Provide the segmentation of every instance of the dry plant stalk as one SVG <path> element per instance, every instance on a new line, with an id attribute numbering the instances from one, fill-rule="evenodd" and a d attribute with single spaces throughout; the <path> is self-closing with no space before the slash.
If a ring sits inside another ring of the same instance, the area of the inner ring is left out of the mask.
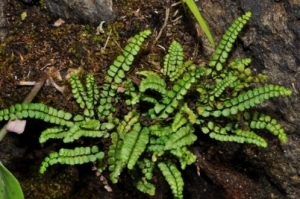
<path id="1" fill-rule="evenodd" d="M 26 120 L 20 120 L 16 119 L 18 120 L 11 120 L 5 125 L 3 127 L 0 131 L 0 141 L 3 139 L 7 132 L 8 131 L 14 132 L 18 134 L 19 134 L 23 133 L 26 125 Z M 35 84 L 31 91 L 26 97 L 23 102 L 24 103 L 30 103 L 42 87 L 43 86 L 45 81 L 50 78 L 50 76 L 47 72 L 43 72 L 39 81 L 40 82 L 35 83 Z"/>

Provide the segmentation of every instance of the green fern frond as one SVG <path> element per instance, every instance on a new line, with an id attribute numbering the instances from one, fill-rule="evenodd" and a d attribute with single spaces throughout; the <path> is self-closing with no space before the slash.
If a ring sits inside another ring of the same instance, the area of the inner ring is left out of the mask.
<path id="1" fill-rule="evenodd" d="M 188 123 L 188 120 L 185 115 L 181 112 L 177 112 L 177 113 L 174 117 L 174 119 L 172 125 L 172 131 L 174 131 L 174 132 L 178 130 L 179 128 Z"/>
<path id="2" fill-rule="evenodd" d="M 93 130 L 99 130 L 100 126 L 100 121 L 98 120 L 89 120 L 80 122 L 79 123 L 80 128 L 84 129 Z"/>
<path id="3" fill-rule="evenodd" d="M 137 162 L 138 167 L 140 168 L 143 175 L 147 180 L 151 180 L 153 176 L 153 172 L 155 164 L 150 160 L 146 158 L 145 158 L 142 160 Z"/>
<path id="4" fill-rule="evenodd" d="M 117 128 L 117 132 L 119 136 L 123 139 L 126 134 L 132 129 L 134 125 L 139 123 L 139 121 L 140 115 L 135 111 L 130 111 L 132 112 L 128 112 L 128 114 L 124 116 L 124 118 L 119 124 Z"/>
<path id="5" fill-rule="evenodd" d="M 163 69 L 164 75 L 169 76 L 174 76 L 174 73 L 177 73 L 175 69 L 183 64 L 183 49 L 181 45 L 181 44 L 176 41 L 173 41 L 170 46 L 168 50 L 168 54 L 165 56 L 163 65 Z"/>
<path id="6" fill-rule="evenodd" d="M 221 95 L 225 89 L 231 86 L 233 82 L 235 82 L 237 79 L 238 78 L 231 73 L 228 74 L 222 79 L 216 82 L 218 83 L 216 84 L 214 89 L 211 93 L 209 99 L 211 101 L 213 101 Z"/>
<path id="7" fill-rule="evenodd" d="M 233 90 L 232 96 L 234 96 L 238 95 L 238 93 L 246 88 L 247 88 L 253 83 L 264 83 L 268 80 L 268 76 L 266 75 L 260 74 L 254 75 L 254 74 L 249 67 L 248 67 L 251 62 L 251 59 L 249 58 L 238 60 L 240 59 L 236 59 L 232 62 L 228 64 L 228 68 L 231 69 L 230 71 L 234 72 L 234 75 L 239 78 L 236 81 L 232 82 L 231 86 Z"/>
<path id="8" fill-rule="evenodd" d="M 146 95 L 142 94 L 139 95 L 139 100 L 138 101 L 140 101 L 140 100 L 146 102 L 148 102 L 154 104 L 159 104 L 158 100 L 153 96 Z"/>
<path id="9" fill-rule="evenodd" d="M 252 144 L 251 143 L 256 145 L 260 147 L 265 147 L 263 148 L 267 147 L 267 142 L 261 137 L 254 132 L 249 130 L 244 130 L 238 129 L 234 131 L 235 134 L 241 138 L 245 138 L 243 139 L 245 140 L 240 142 L 243 143 L 248 143 Z M 240 139 L 242 140 L 244 140 L 242 139 Z"/>
<path id="10" fill-rule="evenodd" d="M 234 42 L 237 38 L 238 34 L 247 22 L 251 17 L 252 13 L 250 12 L 246 12 L 245 14 L 240 17 L 237 18 L 227 30 L 223 36 L 210 61 L 208 65 L 218 71 L 221 71 L 223 68 L 223 62 L 224 64 L 228 57 L 228 54 L 231 50 Z"/>
<path id="11" fill-rule="evenodd" d="M 43 131 L 40 136 L 39 139 L 39 141 L 41 144 L 46 142 L 47 140 L 52 139 L 62 139 L 67 136 L 67 133 L 65 129 L 61 127 L 55 127 L 53 128 L 49 128 Z"/>
<path id="12" fill-rule="evenodd" d="M 210 133 L 209 136 L 214 139 L 221 141 L 231 142 L 244 143 L 254 144 L 260 147 L 267 147 L 267 143 L 266 142 L 263 138 L 259 136 L 255 133 L 251 131 L 236 130 L 234 133 L 236 134 L 219 134 L 215 132 Z"/>
<path id="13" fill-rule="evenodd" d="M 87 97 L 86 106 L 86 110 L 84 110 L 84 115 L 89 117 L 90 118 L 94 118 L 95 114 L 94 110 L 94 106 L 98 103 L 99 97 L 100 97 L 98 88 L 93 75 L 91 74 L 87 74 L 86 77 L 86 89 Z"/>
<path id="14" fill-rule="evenodd" d="M 62 126 L 71 127 L 74 123 L 70 121 L 72 117 L 72 114 L 61 110 L 56 109 L 52 107 L 47 107 L 46 105 L 39 103 L 23 103 L 21 104 L 16 104 L 7 109 L 0 110 L 0 121 L 7 120 L 23 119 L 34 118 L 32 119 L 37 119 L 54 124 Z"/>
<path id="15" fill-rule="evenodd" d="M 117 85 L 113 84 L 107 84 L 107 83 L 103 85 L 102 90 L 100 93 L 100 100 L 98 108 L 98 116 L 100 119 L 104 119 L 104 118 L 112 113 L 116 110 L 112 103 L 113 100 L 117 101 L 118 99 L 118 97 L 116 95 L 118 87 Z"/>
<path id="16" fill-rule="evenodd" d="M 127 162 L 127 165 L 128 169 L 133 169 L 137 161 L 142 153 L 144 152 L 149 141 L 149 132 L 148 128 L 144 127 L 142 130 L 139 124 L 136 124 L 133 129 L 134 130 L 130 132 L 125 135 L 124 141 L 122 145 L 121 152 L 121 157 L 122 161 Z"/>
<path id="17" fill-rule="evenodd" d="M 177 148 L 170 151 L 171 153 L 172 154 L 176 156 L 179 160 L 181 167 L 181 169 L 185 169 L 187 165 L 190 165 L 196 161 L 196 157 L 190 150 L 189 151 L 187 147 L 180 147 L 182 148 Z"/>
<path id="18" fill-rule="evenodd" d="M 250 128 L 253 129 L 265 129 L 269 131 L 274 135 L 277 136 L 280 141 L 284 143 L 287 143 L 287 136 L 282 126 L 274 119 L 269 116 L 262 113 L 254 112 L 252 119 L 250 123 Z"/>
<path id="19" fill-rule="evenodd" d="M 199 123 L 198 122 L 197 116 L 188 106 L 186 102 L 182 107 L 177 113 L 174 117 L 174 119 L 171 126 L 172 126 L 172 130 L 175 132 L 176 131 L 181 127 L 189 122 L 191 124 Z"/>
<path id="20" fill-rule="evenodd" d="M 249 76 L 251 75 L 251 69 L 247 67 L 250 65 L 251 61 L 251 59 L 249 58 L 245 58 L 243 59 L 236 59 L 228 64 L 228 68 L 232 69 L 235 73 L 239 75 L 239 79 L 243 80 Z"/>
<path id="21" fill-rule="evenodd" d="M 232 123 L 228 123 L 225 127 L 221 127 L 210 120 L 205 127 L 204 125 L 201 129 L 203 133 L 208 134 L 208 132 L 210 137 L 219 141 L 233 142 L 254 144 L 260 147 L 267 147 L 267 144 L 265 140 L 261 137 L 255 133 L 249 130 L 244 130 L 240 129 L 236 126 L 232 125 Z"/>
<path id="22" fill-rule="evenodd" d="M 149 132 L 147 128 L 141 129 L 140 124 L 135 124 L 132 131 L 125 135 L 124 140 L 120 141 L 119 137 L 115 134 L 112 134 L 112 140 L 114 140 L 110 148 L 108 153 L 109 157 L 108 161 L 109 167 L 110 172 L 111 170 L 110 178 L 113 183 L 117 183 L 120 174 L 126 164 L 127 164 L 128 169 L 133 169 L 136 163 L 140 156 L 144 151 L 149 140 Z"/>
<path id="23" fill-rule="evenodd" d="M 165 80 L 161 78 L 158 74 L 151 71 L 142 71 L 137 73 L 146 77 L 141 82 L 139 86 L 139 90 L 140 92 L 137 100 L 135 101 L 143 101 L 155 104 L 159 104 L 158 100 L 156 98 L 158 97 L 151 95 L 147 95 L 149 94 L 145 93 L 148 89 L 159 93 L 163 96 L 167 93 Z"/>
<path id="24" fill-rule="evenodd" d="M 228 64 L 228 67 L 235 71 L 236 75 L 238 75 L 240 81 L 241 80 L 247 83 L 263 83 L 267 81 L 268 80 L 268 76 L 263 74 L 253 75 L 251 69 L 248 67 L 251 62 L 251 59 L 249 58 L 245 58 L 241 60 L 237 59 L 236 59 L 232 62 Z"/>
<path id="25" fill-rule="evenodd" d="M 84 109 L 84 115 L 88 117 L 94 117 L 95 113 L 94 112 L 94 105 L 98 102 L 99 96 L 99 92 L 93 75 L 91 74 L 87 74 L 86 77 L 86 82 L 85 86 L 82 84 L 77 74 L 72 74 L 69 80 L 72 90 L 73 96 L 78 104 L 79 104 L 80 108 Z"/>
<path id="26" fill-rule="evenodd" d="M 140 48 L 146 38 L 151 34 L 151 30 L 144 30 L 130 39 L 129 43 L 126 45 L 121 56 L 120 54 L 109 68 L 105 81 L 108 83 L 121 83 L 125 76 L 125 72 L 129 71 L 133 61 L 134 61 L 134 56 L 136 56 L 140 50 Z"/>
<path id="27" fill-rule="evenodd" d="M 173 132 L 172 133 L 172 128 L 169 126 L 153 125 L 152 125 L 149 127 L 150 133 L 153 137 L 154 136 L 160 137 L 167 136 L 171 135 Z"/>
<path id="28" fill-rule="evenodd" d="M 159 157 L 163 155 L 164 155 L 167 150 L 165 147 L 166 143 L 170 140 L 170 137 L 173 133 L 172 129 L 168 126 L 169 127 L 162 127 L 161 129 L 154 131 L 150 131 L 151 133 L 150 140 L 146 150 L 151 153 L 152 153 L 152 161 L 155 162 L 156 162 Z"/>
<path id="29" fill-rule="evenodd" d="M 201 129 L 204 134 L 207 134 L 213 131 L 213 130 L 216 125 L 215 126 L 214 122 L 210 121 L 204 124 L 206 124 L 205 126 L 201 126 Z M 225 128 L 221 128 L 218 132 L 221 134 L 226 134 L 227 130 Z"/>
<path id="30" fill-rule="evenodd" d="M 165 146 L 165 150 L 176 149 L 176 148 L 185 146 L 190 145 L 196 141 L 197 137 L 193 132 L 194 132 L 194 128 L 192 126 L 188 125 L 183 127 L 182 127 L 172 134 L 171 135 Z"/>
<path id="31" fill-rule="evenodd" d="M 117 57 L 113 63 L 109 68 L 107 74 L 105 78 L 105 82 L 102 90 L 100 94 L 101 99 L 100 104 L 98 108 L 98 115 L 100 119 L 103 119 L 111 113 L 115 111 L 112 105 L 112 100 L 115 96 L 118 88 L 117 84 L 119 84 L 124 81 L 126 72 L 128 72 L 134 60 L 135 55 L 139 52 L 141 46 L 146 38 L 151 34 L 151 30 L 145 30 L 136 35 L 132 38 L 131 38 L 129 42 L 124 49 L 122 54 Z"/>
<path id="32" fill-rule="evenodd" d="M 232 62 L 228 64 L 228 68 L 230 68 L 238 78 L 241 82 L 250 83 L 252 83 L 254 78 L 252 74 L 252 72 L 250 68 L 248 67 L 251 62 L 251 60 L 250 58 L 246 58 L 241 60 L 237 59 L 236 59 Z"/>
<path id="33" fill-rule="evenodd" d="M 120 175 L 126 163 L 124 163 L 121 161 L 120 154 L 122 143 L 123 142 L 120 138 L 119 136 L 116 132 L 112 132 L 110 138 L 111 136 L 111 144 L 109 147 L 108 154 L 108 158 L 107 163 L 109 166 L 108 168 L 110 172 L 110 174 L 109 176 L 112 183 L 117 183 Z"/>
<path id="34" fill-rule="evenodd" d="M 281 96 L 287 96 L 291 95 L 292 91 L 282 86 L 270 84 L 264 86 L 255 88 L 251 90 L 241 93 L 238 96 L 228 100 L 221 104 L 217 106 L 218 110 L 215 111 L 211 114 L 215 116 L 220 116 L 220 114 L 226 117 L 228 116 L 237 114 L 239 111 L 243 111 L 248 109 L 269 99 L 269 98 Z"/>
<path id="35" fill-rule="evenodd" d="M 173 86 L 172 90 L 168 91 L 167 95 L 166 96 L 163 100 L 163 103 L 165 106 L 163 110 L 155 109 L 156 113 L 162 112 L 161 115 L 162 118 L 167 118 L 174 110 L 179 104 L 180 100 L 182 100 L 187 93 L 189 89 L 196 80 L 196 78 L 193 73 L 186 73 L 182 79 L 178 80 L 174 86 Z"/>
<path id="36" fill-rule="evenodd" d="M 143 93 L 147 90 L 149 89 L 155 91 L 159 92 L 162 96 L 163 95 L 167 92 L 166 89 L 166 85 L 165 80 L 158 76 L 150 76 L 150 75 L 141 81 L 141 82 L 139 86 L 139 91 Z"/>
<path id="37" fill-rule="evenodd" d="M 153 137 L 150 137 L 149 147 L 148 145 L 147 150 L 147 151 L 154 152 L 161 152 L 161 156 L 164 152 L 165 150 L 165 144 L 169 138 L 170 137 L 164 136 L 162 136 L 157 138 Z"/>
<path id="38" fill-rule="evenodd" d="M 137 166 L 141 169 L 141 172 L 143 176 L 142 179 L 137 182 L 136 185 L 137 188 L 144 193 L 146 193 L 152 196 L 155 194 L 155 186 L 147 180 L 151 180 L 153 176 L 154 164 L 155 163 L 150 160 L 145 158 L 145 159 L 142 160 L 137 162 Z"/>
<path id="39" fill-rule="evenodd" d="M 149 182 L 145 179 L 140 179 L 142 180 L 139 180 L 136 184 L 137 189 L 144 193 L 151 195 L 149 196 L 154 196 L 155 194 L 155 188 L 154 184 L 153 184 Z"/>
<path id="40" fill-rule="evenodd" d="M 128 160 L 124 161 L 125 158 L 129 158 L 129 156 L 127 157 L 121 154 L 128 151 L 125 150 L 126 146 L 123 150 L 124 144 L 124 140 L 126 136 L 130 131 L 131 129 L 135 129 L 137 132 L 136 128 L 138 127 L 140 128 L 138 121 L 139 121 L 139 116 L 140 115 L 135 112 L 129 112 L 119 124 L 117 128 L 116 127 L 117 132 L 115 132 L 111 133 L 111 145 L 109 146 L 108 155 L 108 162 L 110 174 L 110 178 L 113 183 L 117 183 L 121 172 L 128 162 Z M 132 159 L 130 165 L 130 166 L 134 163 L 134 159 Z M 132 141 L 130 136 L 129 137 L 125 139 L 129 139 L 129 141 Z M 132 143 L 130 145 L 132 148 Z"/>
<path id="41" fill-rule="evenodd" d="M 72 92 L 73 96 L 78 104 L 79 104 L 80 108 L 84 109 L 86 105 L 85 103 L 87 100 L 87 95 L 83 85 L 80 80 L 78 75 L 76 74 L 72 74 L 70 77 L 69 82 L 71 86 L 72 90 Z"/>
<path id="42" fill-rule="evenodd" d="M 99 94 L 101 93 L 99 91 L 96 83 L 93 74 L 90 73 L 86 75 L 86 84 L 88 99 L 89 99 L 93 100 L 93 104 L 91 105 L 96 105 L 96 102 L 97 104 L 100 96 Z"/>
<path id="43" fill-rule="evenodd" d="M 149 144 L 147 147 L 147 151 L 152 153 L 152 161 L 155 162 L 156 162 L 158 157 L 162 156 L 165 152 L 165 145 L 169 138 L 173 133 L 173 132 L 170 126 L 163 127 L 158 125 L 153 125 L 149 127 L 150 133 L 150 139 Z"/>
<path id="44" fill-rule="evenodd" d="M 166 162 L 159 162 L 158 165 L 159 168 L 169 185 L 171 189 L 175 199 L 182 199 L 183 197 L 183 189 L 184 183 L 182 178 L 181 173 L 176 167 L 173 163 L 169 162 L 165 163 Z"/>
<path id="45" fill-rule="evenodd" d="M 175 81 L 187 70 L 195 70 L 196 66 L 192 61 L 188 60 L 189 61 L 186 61 L 182 64 L 175 68 L 177 69 L 172 73 L 169 76 L 170 81 Z"/>
<path id="46" fill-rule="evenodd" d="M 173 113 L 174 109 L 176 109 L 179 104 L 179 103 L 184 97 L 187 93 L 191 87 L 193 85 L 203 72 L 205 70 L 202 68 L 198 68 L 195 70 L 186 72 L 182 79 L 179 79 L 175 84 L 172 89 L 168 91 L 163 100 L 163 104 L 156 104 L 153 110 L 154 110 L 154 114 L 151 111 L 150 112 L 151 117 L 155 117 L 155 114 L 159 115 L 158 118 L 166 118 L 171 114 Z"/>
<path id="47" fill-rule="evenodd" d="M 132 106 L 138 103 L 139 101 L 139 95 L 137 89 L 135 87 L 134 83 L 132 81 L 129 80 L 125 81 L 124 85 L 125 91 L 125 95 L 130 97 L 125 101 L 128 106 L 132 105 Z"/>
<path id="48" fill-rule="evenodd" d="M 182 110 L 187 116 L 188 120 L 190 123 L 191 124 L 197 124 L 199 123 L 198 119 L 198 115 L 196 115 L 192 109 L 188 107 L 187 103 L 186 103 L 182 106 Z"/>
<path id="49" fill-rule="evenodd" d="M 196 90 L 199 94 L 198 100 L 199 98 L 199 103 L 206 104 L 209 102 L 209 91 L 210 93 L 213 88 L 209 87 L 209 86 L 205 84 L 203 85 L 198 85 Z"/>
<path id="50" fill-rule="evenodd" d="M 69 143 L 82 137 L 91 137 L 95 138 L 97 137 L 99 138 L 108 135 L 107 131 L 101 131 L 99 130 L 100 126 L 100 122 L 97 120 L 90 120 L 88 121 L 84 121 L 78 122 L 73 124 L 73 126 L 63 132 L 57 132 L 55 135 L 52 131 L 48 132 L 47 130 L 43 132 L 42 133 L 39 140 L 44 142 L 48 140 L 49 139 L 53 139 L 53 138 L 57 139 L 62 138 L 64 143 Z"/>
<path id="51" fill-rule="evenodd" d="M 91 147 L 77 147 L 74 149 L 60 149 L 58 153 L 56 152 L 50 153 L 48 157 L 46 157 L 42 163 L 42 165 L 40 168 L 40 172 L 41 174 L 45 172 L 49 166 L 53 165 L 58 163 L 63 164 L 73 165 L 78 164 L 82 164 L 90 162 L 95 162 L 96 160 L 100 160 L 104 158 L 104 153 L 99 151 L 99 150 L 97 146 L 93 146 Z"/>
<path id="52" fill-rule="evenodd" d="M 147 71 L 140 71 L 136 72 L 137 75 L 141 75 L 145 77 L 147 77 L 151 76 L 160 78 L 160 76 L 157 72 L 151 71 L 145 70 Z"/>

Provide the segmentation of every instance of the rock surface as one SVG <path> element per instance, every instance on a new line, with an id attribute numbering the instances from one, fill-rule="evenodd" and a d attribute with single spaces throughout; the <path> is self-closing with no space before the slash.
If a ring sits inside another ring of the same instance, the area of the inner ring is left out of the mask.
<path id="1" fill-rule="evenodd" d="M 99 25 L 101 21 L 105 21 L 105 23 L 112 23 L 116 18 L 116 14 L 112 8 L 112 0 L 64 0 L 60 1 L 44 0 L 44 2 L 51 16 L 55 18 L 61 18 L 69 22 L 82 23 L 86 24 Z M 0 41 L 6 37 L 8 30 L 7 24 L 7 20 L 4 12 L 5 10 L 5 6 L 7 2 L 6 0 L 0 0 Z M 37 1 L 31 0 L 20 0 L 24 3 L 29 4 L 35 3 Z"/>
<path id="2" fill-rule="evenodd" d="M 269 75 L 271 83 L 284 85 L 293 91 L 293 95 L 289 97 L 274 99 L 260 107 L 264 112 L 269 114 L 276 118 L 285 128 L 289 138 L 289 142 L 285 145 L 281 145 L 278 143 L 269 143 L 269 148 L 265 150 L 254 151 L 250 148 L 237 149 L 237 151 L 231 151 L 226 155 L 230 156 L 234 153 L 242 154 L 244 160 L 251 164 L 244 165 L 244 170 L 249 170 L 254 167 L 261 169 L 264 173 L 258 172 L 260 178 L 270 182 L 265 185 L 257 182 L 257 188 L 262 189 L 267 186 L 271 192 L 267 193 L 264 198 L 287 198 L 294 199 L 299 198 L 300 194 L 300 107 L 300 47 L 300 1 L 293 0 L 281 1 L 268 0 L 264 1 L 256 0 L 249 1 L 245 0 L 232 1 L 228 0 L 220 1 L 212 1 L 206 0 L 200 1 L 198 6 L 202 8 L 203 13 L 216 37 L 220 38 L 224 31 L 236 17 L 247 11 L 251 11 L 254 15 L 240 36 L 237 45 L 237 49 L 232 57 L 241 57 L 250 56 L 252 60 L 252 67 L 258 71 Z M 225 179 L 221 180 L 210 170 L 210 166 L 203 167 L 207 172 L 220 186 L 224 187 Z M 232 198 L 257 198 L 257 191 L 252 188 L 252 193 L 244 194 L 240 191 L 240 195 Z M 253 176 L 243 175 L 249 181 L 253 181 Z M 243 191 L 247 191 L 247 186 L 245 186 Z M 231 192 L 232 190 L 238 187 L 231 187 Z"/>
<path id="3" fill-rule="evenodd" d="M 62 18 L 65 20 L 72 22 L 83 23 L 88 24 L 99 25 L 101 21 L 105 21 L 107 23 L 112 23 L 116 17 L 116 13 L 112 9 L 112 0 L 62 0 L 58 1 L 48 0 L 44 0 L 48 10 L 53 17 Z"/>

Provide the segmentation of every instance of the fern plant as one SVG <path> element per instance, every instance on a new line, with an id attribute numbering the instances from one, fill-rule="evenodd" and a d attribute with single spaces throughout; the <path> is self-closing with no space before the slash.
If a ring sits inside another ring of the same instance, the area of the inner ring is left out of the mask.
<path id="1" fill-rule="evenodd" d="M 80 146 L 73 149 L 61 149 L 57 152 L 50 153 L 43 162 L 39 172 L 44 173 L 50 166 L 57 163 L 70 165 L 97 162 L 99 172 L 109 172 L 109 177 L 112 183 L 118 183 L 121 173 L 127 170 L 132 176 L 137 189 L 150 195 L 155 195 L 155 186 L 153 182 L 153 171 L 159 170 L 168 183 L 175 198 L 183 198 L 184 182 L 180 171 L 196 161 L 196 157 L 190 149 L 197 137 L 195 129 L 199 129 L 213 139 L 222 141 L 253 144 L 262 147 L 267 147 L 267 141 L 255 132 L 259 130 L 268 130 L 282 142 L 287 143 L 287 137 L 283 128 L 274 118 L 251 109 L 256 105 L 274 97 L 291 95 L 291 91 L 285 87 L 266 83 L 267 77 L 261 74 L 254 76 L 249 66 L 251 60 L 247 58 L 230 62 L 227 59 L 237 35 L 252 15 L 249 11 L 232 23 L 225 33 L 207 66 L 198 66 L 190 61 L 183 60 L 183 49 L 179 42 L 173 41 L 164 60 L 161 72 L 147 71 L 141 71 L 137 72 L 141 79 L 139 84 L 135 84 L 126 74 L 131 68 L 134 58 L 140 50 L 142 44 L 152 31 L 146 30 L 141 32 L 132 38 L 121 55 L 117 57 L 108 70 L 101 91 L 99 91 L 94 78 L 91 74 L 87 74 L 84 85 L 78 75 L 72 75 L 70 79 L 71 88 L 75 100 L 83 111 L 76 115 L 38 103 L 22 104 L 17 104 L 6 109 L 0 110 L 0 121 L 31 118 L 39 119 L 56 125 L 42 132 L 40 138 L 40 144 L 50 139 L 60 139 L 65 143 L 73 142 L 86 137 L 111 140 L 107 151 L 99 151 L 103 146 L 96 145 L 86 146 Z M 124 103 L 128 106 L 124 116 L 124 109 L 118 111 L 118 103 Z M 126 88 L 125 92 L 118 92 L 118 88 Z"/>

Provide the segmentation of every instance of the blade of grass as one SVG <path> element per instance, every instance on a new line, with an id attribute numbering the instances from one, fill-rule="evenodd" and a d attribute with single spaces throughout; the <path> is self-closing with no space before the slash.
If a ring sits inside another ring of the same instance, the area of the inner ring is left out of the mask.
<path id="1" fill-rule="evenodd" d="M 195 0 L 183 0 L 181 1 L 185 2 L 189 9 L 192 13 L 198 22 L 203 31 L 208 39 L 213 48 L 215 48 L 215 43 L 211 33 L 208 26 L 206 22 L 202 16 L 197 6 L 194 1 Z"/>

